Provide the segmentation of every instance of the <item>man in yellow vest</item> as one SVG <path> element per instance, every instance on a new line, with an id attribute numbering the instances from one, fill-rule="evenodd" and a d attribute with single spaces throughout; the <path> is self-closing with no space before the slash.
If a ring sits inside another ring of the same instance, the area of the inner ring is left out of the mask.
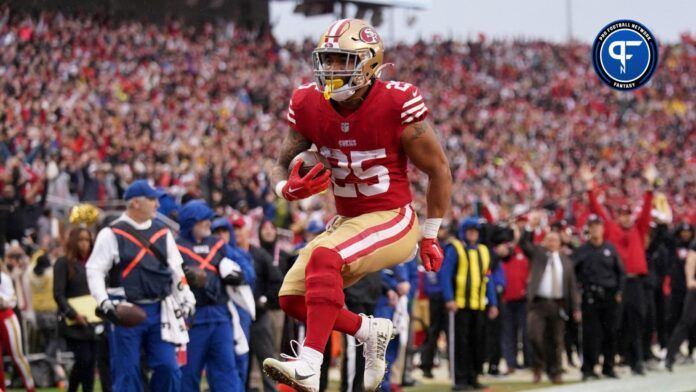
<path id="1" fill-rule="evenodd" d="M 447 309 L 450 313 L 449 351 L 450 365 L 450 373 L 453 377 L 453 391 L 480 389 L 487 387 L 478 382 L 478 376 L 482 371 L 485 354 L 485 338 L 486 308 L 489 308 L 488 317 L 492 319 L 497 318 L 498 312 L 495 290 L 489 276 L 493 266 L 497 263 L 497 256 L 485 245 L 480 243 L 480 224 L 478 218 L 471 217 L 464 220 L 460 227 L 459 235 L 463 242 L 453 236 L 445 247 L 445 258 L 439 276 Z"/>

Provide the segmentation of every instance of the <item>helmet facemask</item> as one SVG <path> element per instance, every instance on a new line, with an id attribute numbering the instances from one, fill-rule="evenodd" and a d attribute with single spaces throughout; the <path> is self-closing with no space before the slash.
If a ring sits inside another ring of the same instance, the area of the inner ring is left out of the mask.
<path id="1" fill-rule="evenodd" d="M 314 66 L 314 72 L 318 91 L 322 92 L 326 100 L 333 99 L 336 101 L 344 101 L 348 99 L 359 89 L 368 85 L 371 81 L 363 72 L 369 61 L 374 58 L 371 49 L 352 50 L 348 50 L 337 48 L 318 48 L 313 51 L 312 55 Z M 344 63 L 342 67 L 338 66 L 331 66 L 329 70 L 326 64 L 327 60 L 331 54 L 337 54 L 345 58 L 341 60 Z"/>

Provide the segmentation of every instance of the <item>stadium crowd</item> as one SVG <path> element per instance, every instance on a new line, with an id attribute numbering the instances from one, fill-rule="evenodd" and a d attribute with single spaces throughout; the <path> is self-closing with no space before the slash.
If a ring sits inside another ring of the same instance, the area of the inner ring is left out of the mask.
<path id="1" fill-rule="evenodd" d="M 51 287 L 38 283 L 64 251 L 61 245 L 70 231 L 68 207 L 85 201 L 109 211 L 135 179 L 146 179 L 168 193 L 160 202 L 160 213 L 176 221 L 179 208 L 191 199 L 202 199 L 234 229 L 237 247 L 250 256 L 257 276 L 254 294 L 258 310 L 249 345 L 254 355 L 254 336 L 272 337 L 273 344 L 257 354 L 277 356 L 288 335 L 277 302 L 277 288 L 298 246 L 319 232 L 335 211 L 328 194 L 295 204 L 277 199 L 269 187 L 268 173 L 287 129 L 284 118 L 292 88 L 311 81 L 311 40 L 278 44 L 269 31 L 246 31 L 228 22 L 192 27 L 175 22 L 159 25 L 130 21 L 115 23 L 95 15 L 65 16 L 57 13 L 17 14 L 0 5 L 0 252 L 17 293 L 16 316 L 44 339 L 48 359 L 59 349 L 58 326 L 69 314 L 50 300 Z M 621 299 L 617 298 L 615 330 L 628 327 L 645 343 L 638 349 L 625 344 L 617 350 L 637 375 L 653 368 L 653 342 L 665 348 L 679 319 L 688 279 L 682 272 L 696 222 L 696 100 L 696 68 L 696 39 L 684 34 L 681 43 L 662 45 L 660 65 L 651 85 L 627 95 L 602 87 L 591 68 L 588 45 L 576 42 L 561 44 L 533 41 L 492 41 L 483 36 L 465 43 L 439 39 L 388 47 L 386 60 L 395 64 L 383 77 L 411 82 L 421 89 L 452 165 L 454 188 L 449 230 L 442 233 L 443 244 L 456 237 L 467 243 L 467 230 L 475 229 L 492 252 L 491 277 L 498 266 L 508 284 L 492 285 L 498 307 L 480 327 L 488 337 L 485 353 L 474 359 L 479 374 L 485 360 L 489 374 L 499 374 L 498 363 L 504 355 L 508 374 L 517 367 L 538 366 L 538 358 L 527 349 L 518 364 L 516 340 L 526 341 L 526 310 L 516 319 L 510 302 L 525 308 L 532 255 L 516 245 L 528 228 L 536 231 L 532 242 L 543 244 L 547 232 L 559 233 L 567 257 L 592 236 L 585 229 L 602 221 L 609 241 L 609 221 L 620 215 L 643 216 L 643 232 L 652 239 L 616 244 L 619 256 L 643 254 L 646 270 L 623 268 L 613 294 L 620 294 L 622 279 L 635 279 L 650 306 L 636 310 L 640 317 L 620 309 Z M 406 268 L 376 278 L 379 299 L 367 306 L 383 306 L 398 315 L 399 295 L 409 299 L 409 310 L 429 296 L 439 297 L 441 306 L 456 312 L 467 304 L 449 309 L 441 282 L 453 276 L 432 276 Z M 431 352 L 430 363 L 408 359 L 407 367 L 420 363 L 425 377 L 431 375 L 438 332 L 422 327 L 401 344 Z M 578 361 L 571 352 L 584 349 L 577 336 L 578 322 L 570 312 L 564 321 L 569 365 Z M 424 211 L 425 178 L 412 176 L 416 211 Z M 412 382 L 409 372 L 395 371 L 384 389 L 395 390 Z M 50 361 L 57 383 L 67 377 L 57 361 Z M 439 314 L 431 302 L 429 312 L 412 314 L 432 326 L 429 315 Z M 637 209 L 645 191 L 650 193 L 652 202 Z M 22 369 L 22 356 L 5 346 Z M 643 171 L 650 166 L 654 172 L 643 182 Z M 479 381 L 466 379 L 461 383 L 475 388 Z M 594 370 L 583 368 L 585 378 L 594 378 Z M 560 381 L 559 372 L 549 371 L 552 380 Z M 34 343 L 29 351 L 36 352 L 44 344 Z M 612 213 L 600 208 L 598 198 Z M 264 390 L 276 388 L 266 381 Z"/>

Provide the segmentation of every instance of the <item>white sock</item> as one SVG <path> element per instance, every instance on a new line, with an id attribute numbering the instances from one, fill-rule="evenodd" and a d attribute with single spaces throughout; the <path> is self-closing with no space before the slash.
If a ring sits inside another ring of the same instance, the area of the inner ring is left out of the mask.
<path id="1" fill-rule="evenodd" d="M 310 365 L 314 371 L 319 372 L 321 371 L 321 367 L 323 360 L 324 355 L 320 352 L 307 346 L 303 346 L 301 350 L 300 358 L 307 361 Z"/>
<path id="2" fill-rule="evenodd" d="M 362 321 L 361 325 L 358 330 L 355 334 L 354 336 L 359 342 L 363 342 L 367 340 L 369 338 L 370 326 L 370 318 L 364 315 L 360 315 L 362 319 Z"/>

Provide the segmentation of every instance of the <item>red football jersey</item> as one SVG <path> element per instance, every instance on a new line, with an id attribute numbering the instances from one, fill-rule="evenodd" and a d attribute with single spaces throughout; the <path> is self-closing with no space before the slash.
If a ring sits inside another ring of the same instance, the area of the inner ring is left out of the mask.
<path id="1" fill-rule="evenodd" d="M 414 86 L 406 82 L 376 80 L 364 101 L 356 111 L 346 116 L 340 115 L 316 88 L 314 83 L 298 87 L 294 92 L 288 110 L 287 119 L 290 126 L 317 146 L 320 153 L 328 159 L 332 167 L 332 185 L 338 214 L 350 217 L 372 212 L 399 208 L 410 203 L 412 199 L 407 172 L 407 157 L 402 148 L 400 138 L 403 131 L 408 125 L 425 119 L 428 111 L 419 90 Z"/>

